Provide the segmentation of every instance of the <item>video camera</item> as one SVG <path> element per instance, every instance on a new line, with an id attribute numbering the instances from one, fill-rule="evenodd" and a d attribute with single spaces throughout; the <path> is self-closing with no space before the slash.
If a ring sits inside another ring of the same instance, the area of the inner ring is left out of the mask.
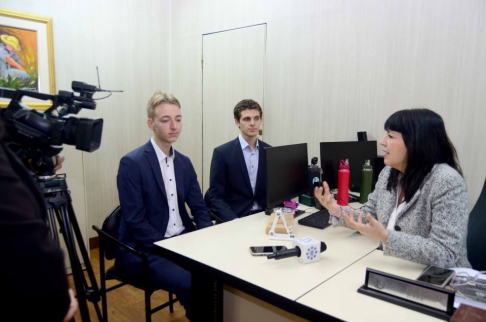
<path id="1" fill-rule="evenodd" d="M 88 152 L 92 152 L 100 148 L 103 124 L 103 119 L 79 118 L 67 115 L 76 114 L 83 108 L 94 110 L 97 102 L 92 98 L 94 93 L 100 89 L 96 87 L 82 82 L 72 81 L 72 88 L 74 92 L 79 92 L 79 97 L 68 91 L 59 91 L 58 95 L 46 94 L 22 90 L 14 90 L 0 87 L 0 97 L 12 99 L 6 109 L 0 109 L 0 117 L 3 121 L 7 132 L 11 139 L 9 146 L 23 161 L 39 175 L 52 175 L 54 164 L 51 158 L 62 151 L 62 144 L 75 145 L 76 149 Z M 25 96 L 45 100 L 51 100 L 54 104 L 43 112 L 31 109 L 20 101 Z"/>

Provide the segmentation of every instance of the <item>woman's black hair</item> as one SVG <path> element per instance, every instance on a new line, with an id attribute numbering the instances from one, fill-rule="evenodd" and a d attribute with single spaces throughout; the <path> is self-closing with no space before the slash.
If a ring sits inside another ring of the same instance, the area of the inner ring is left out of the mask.
<path id="1" fill-rule="evenodd" d="M 386 131 L 393 131 L 401 133 L 404 142 L 407 149 L 406 164 L 406 168 L 399 181 L 399 171 L 395 169 L 392 170 L 388 180 L 387 189 L 389 191 L 396 187 L 399 182 L 405 194 L 405 201 L 409 202 L 420 187 L 425 177 L 431 170 L 435 164 L 446 163 L 457 171 L 462 175 L 462 172 L 458 162 L 456 150 L 447 135 L 444 123 L 442 117 L 436 113 L 428 109 L 409 109 L 396 112 L 389 117 L 385 123 L 384 127 Z"/>

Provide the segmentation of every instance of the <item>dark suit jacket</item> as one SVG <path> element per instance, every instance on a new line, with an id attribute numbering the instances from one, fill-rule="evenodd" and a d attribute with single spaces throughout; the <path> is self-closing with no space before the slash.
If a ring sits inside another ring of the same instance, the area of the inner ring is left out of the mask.
<path id="1" fill-rule="evenodd" d="M 61 248 L 51 237 L 46 222 L 46 211 L 44 198 L 32 176 L 18 158 L 4 143 L 2 137 L 2 126 L 0 123 L 0 242 L 4 264 L 0 265 L 0 283 L 2 290 L 0 294 L 0 301 L 2 308 L 1 316 L 14 316 L 23 321 L 61 321 L 67 313 L 70 301 L 68 294 L 68 283 L 64 263 L 64 258 Z"/>
<path id="2" fill-rule="evenodd" d="M 236 139 L 229 142 L 214 149 L 211 165 L 210 178 L 210 187 L 207 193 L 206 199 L 210 205 L 211 211 L 225 221 L 231 220 L 248 215 L 255 200 L 262 209 L 265 209 L 267 204 L 266 191 L 266 161 L 264 148 L 271 146 L 259 140 L 259 160 L 256 187 L 254 196 L 251 186 L 248 172 L 238 136 Z"/>
<path id="3" fill-rule="evenodd" d="M 169 208 L 160 166 L 156 153 L 150 140 L 146 144 L 129 153 L 121 159 L 117 179 L 117 183 L 122 214 L 122 218 L 119 231 L 119 239 L 123 242 L 140 251 L 150 253 L 154 242 L 164 239 L 169 219 Z M 174 167 L 180 216 L 187 232 L 194 230 L 193 222 L 186 211 L 186 202 L 191 210 L 198 228 L 203 228 L 211 226 L 209 211 L 205 205 L 195 171 L 189 158 L 175 151 Z M 137 258 L 126 252 L 119 250 L 117 261 L 117 265 L 123 265 L 128 274 L 137 274 L 129 268 L 134 264 L 139 267 Z"/>

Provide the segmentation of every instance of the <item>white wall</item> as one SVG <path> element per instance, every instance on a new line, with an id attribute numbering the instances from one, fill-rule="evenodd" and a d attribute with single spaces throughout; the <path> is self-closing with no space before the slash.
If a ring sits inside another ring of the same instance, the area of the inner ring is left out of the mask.
<path id="1" fill-rule="evenodd" d="M 421 106 L 431 108 L 443 116 L 451 138 L 457 148 L 468 186 L 471 206 L 476 201 L 486 175 L 484 142 L 486 135 L 483 124 L 486 117 L 486 21 L 486 2 L 482 0 L 376 0 L 372 1 L 290 0 L 182 0 L 64 1 L 2 0 L 2 8 L 53 17 L 57 89 L 69 90 L 72 79 L 97 84 L 95 66 L 99 66 L 102 87 L 126 91 L 99 102 L 97 111 L 82 111 L 82 117 L 102 117 L 105 121 L 102 147 L 94 153 L 82 153 L 67 145 L 63 153 L 67 158 L 63 169 L 67 174 L 76 213 L 82 227 L 86 227 L 85 236 L 93 237 L 92 224 L 99 225 L 113 207 L 118 204 L 116 177 L 119 160 L 124 154 L 148 140 L 150 133 L 145 125 L 145 105 L 149 96 L 157 89 L 171 90 L 182 104 L 184 127 L 176 148 L 191 158 L 200 178 L 202 173 L 202 78 L 201 63 L 202 34 L 267 22 L 267 37 L 264 112 L 265 131 L 264 140 L 273 145 L 309 142 L 309 157 L 319 155 L 318 143 L 324 141 L 355 140 L 357 131 L 367 131 L 369 138 L 381 139 L 383 132 L 383 123 L 390 114 L 399 109 Z M 232 122 L 232 106 L 228 106 L 228 115 L 221 115 L 221 122 Z"/>
<path id="2" fill-rule="evenodd" d="M 486 139 L 484 127 L 486 94 L 486 2 L 479 0 L 450 0 L 408 1 L 398 0 L 364 1 L 316 1 L 278 0 L 269 1 L 213 0 L 181 0 L 172 2 L 172 89 L 179 99 L 191 108 L 190 129 L 186 117 L 184 131 L 178 143 L 181 150 L 191 158 L 200 177 L 202 169 L 201 127 L 196 120 L 201 119 L 202 78 L 200 62 L 201 56 L 202 34 L 267 22 L 267 47 L 264 110 L 264 140 L 273 146 L 304 142 L 309 143 L 309 156 L 319 156 L 319 142 L 356 140 L 356 131 L 368 131 L 368 139 L 380 139 L 384 134 L 383 125 L 387 117 L 397 110 L 423 106 L 434 110 L 443 116 L 450 136 L 457 149 L 469 189 L 470 205 L 474 205 L 486 176 L 486 168 L 482 161 L 486 156 L 483 146 Z M 228 106 L 228 115 L 221 115 L 221 122 L 231 122 L 231 113 L 234 106 Z"/>
<path id="3" fill-rule="evenodd" d="M 115 206 L 119 204 L 116 186 L 116 175 L 120 158 L 128 152 L 146 142 L 151 135 L 146 125 L 146 116 L 145 107 L 149 97 L 157 89 L 169 90 L 170 16 L 170 0 L 159 1 L 155 0 L 137 0 L 110 1 L 106 0 L 64 1 L 49 0 L 35 1 L 2 0 L 2 8 L 53 17 L 55 60 L 57 90 L 71 90 L 71 80 L 77 80 L 97 85 L 96 66 L 99 67 L 102 88 L 124 90 L 124 93 L 116 93 L 106 100 L 99 100 L 96 111 L 84 110 L 79 115 L 83 117 L 100 117 L 104 119 L 104 128 L 101 148 L 93 153 L 83 153 L 66 144 L 63 153 L 67 157 L 62 170 L 67 173 L 67 182 L 72 194 L 74 208 L 85 237 L 93 237 L 97 234 L 90 228 L 93 224 L 101 226 L 103 220 Z M 107 95 L 103 93 L 95 95 L 101 97 Z"/>

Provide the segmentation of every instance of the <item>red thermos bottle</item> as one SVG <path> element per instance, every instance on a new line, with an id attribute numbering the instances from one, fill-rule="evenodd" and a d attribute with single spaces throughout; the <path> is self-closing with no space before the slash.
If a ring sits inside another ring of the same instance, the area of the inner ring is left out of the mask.
<path id="1" fill-rule="evenodd" d="M 349 163 L 348 159 L 344 160 L 340 160 L 340 163 L 338 173 L 338 194 L 337 201 L 338 205 L 345 206 L 347 206 L 349 202 L 349 182 L 350 176 Z"/>

